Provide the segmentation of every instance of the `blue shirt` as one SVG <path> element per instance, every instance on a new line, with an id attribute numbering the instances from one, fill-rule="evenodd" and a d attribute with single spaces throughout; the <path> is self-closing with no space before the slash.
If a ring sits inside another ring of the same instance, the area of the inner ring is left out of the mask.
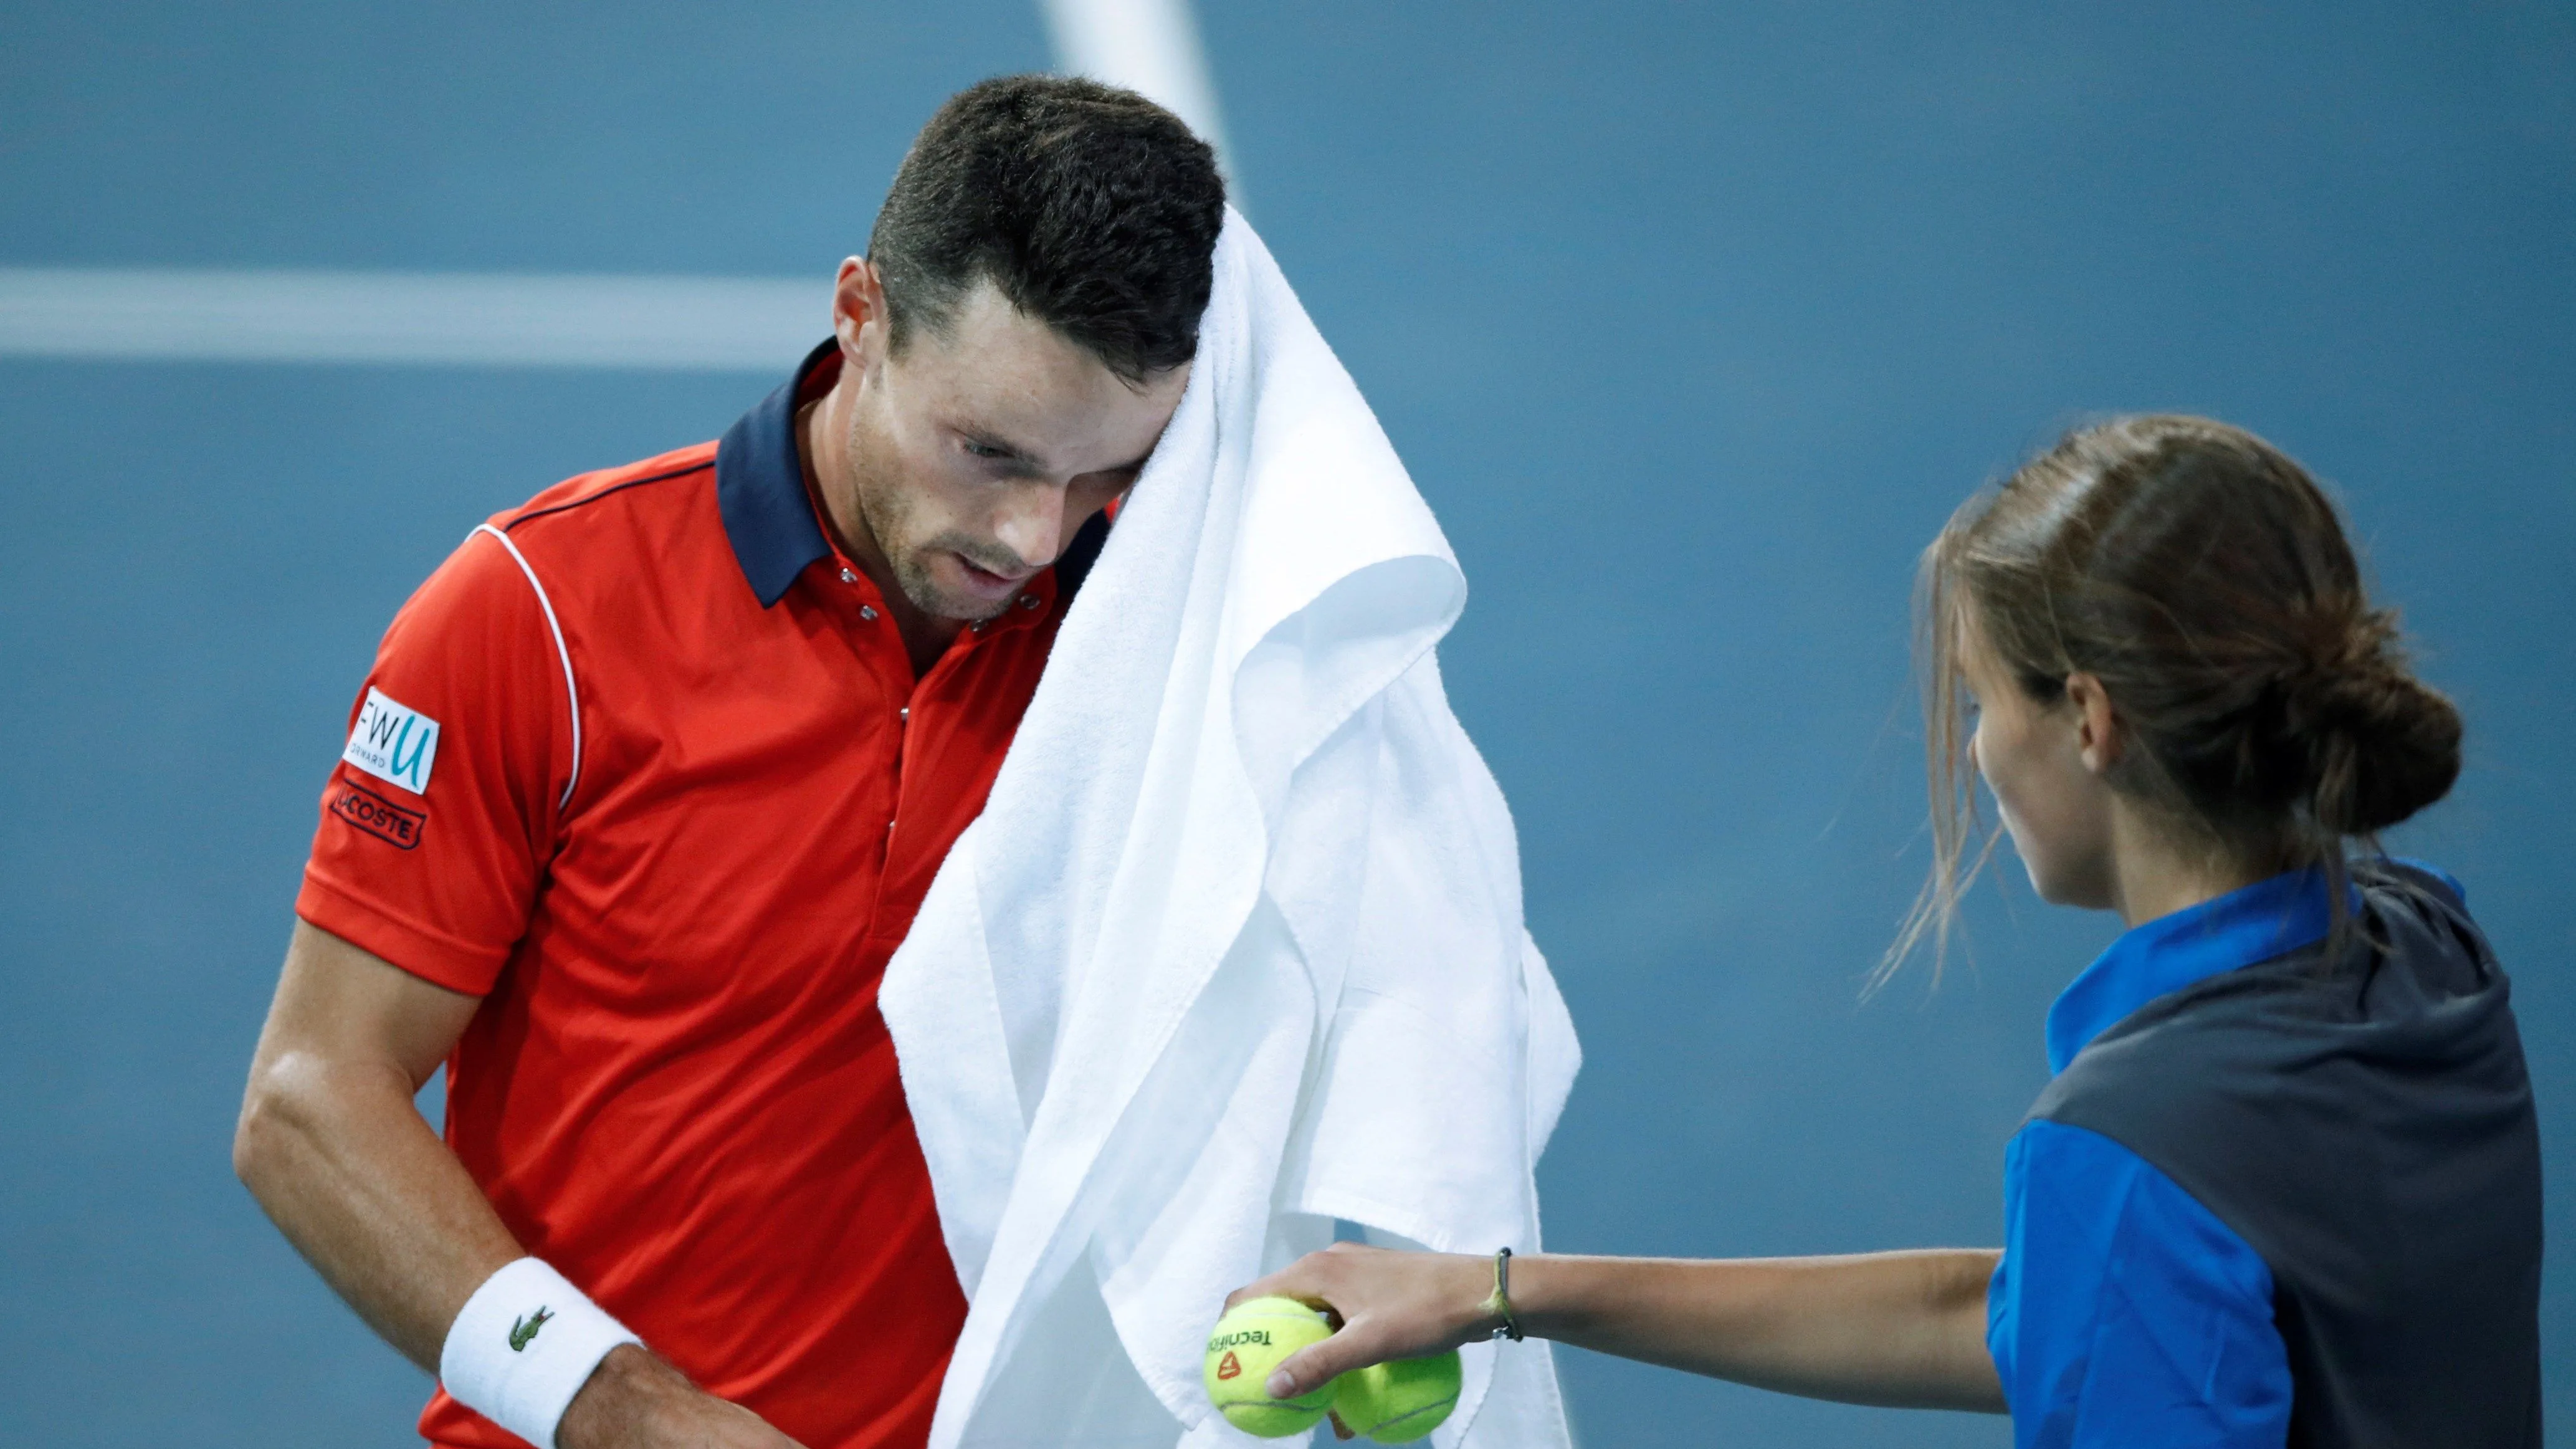
<path id="1" fill-rule="evenodd" d="M 2080 1128 L 2037 1119 L 2024 1125 L 2008 1147 L 2005 1173 L 2006 1245 L 1989 1290 L 1989 1346 L 2012 1414 L 2016 1449 L 2103 1449 L 2116 1445 L 2278 1449 L 2286 1440 L 2292 1397 L 2286 1351 L 2273 1320 L 2273 1279 L 2267 1264 L 2237 1234 L 2158 1170 L 2115 1141 Z M 2045 1033 L 2051 1072 L 2060 1072 L 2095 1036 L 2152 1000 L 2216 974 L 2274 958 L 2324 938 L 2330 919 L 2322 871 L 2311 869 L 2266 880 L 2128 930 L 2067 987 L 2051 1008 Z"/>

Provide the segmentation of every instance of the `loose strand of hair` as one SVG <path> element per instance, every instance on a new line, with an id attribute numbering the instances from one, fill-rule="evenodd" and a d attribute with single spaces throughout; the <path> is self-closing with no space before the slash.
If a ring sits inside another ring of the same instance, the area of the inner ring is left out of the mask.
<path id="1" fill-rule="evenodd" d="M 1966 738 L 1956 646 L 1961 603 L 1953 554 L 1958 535 L 1957 517 L 1926 550 L 1919 565 L 1915 594 L 1915 648 L 1925 723 L 1926 776 L 1933 858 L 1932 866 L 1888 949 L 1864 981 L 1862 1000 L 1875 998 L 1929 937 L 1933 958 L 1931 987 L 1938 988 L 1955 934 L 1958 905 L 1993 853 L 1996 842 L 1977 809 L 1975 769 Z M 1967 857 L 1970 841 L 1984 837 L 1972 860 Z M 1959 510 L 1964 518 L 1975 503 Z"/>

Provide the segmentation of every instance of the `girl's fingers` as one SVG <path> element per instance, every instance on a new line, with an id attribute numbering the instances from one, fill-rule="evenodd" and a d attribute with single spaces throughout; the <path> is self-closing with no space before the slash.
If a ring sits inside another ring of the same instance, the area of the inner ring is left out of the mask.
<path id="1" fill-rule="evenodd" d="M 1342 1244 L 1302 1259 L 1284 1270 L 1244 1286 L 1226 1299 L 1229 1309 L 1255 1297 L 1280 1297 L 1302 1302 L 1323 1312 L 1338 1331 L 1331 1337 L 1288 1356 L 1273 1372 L 1264 1387 L 1273 1399 L 1295 1397 L 1341 1374 L 1393 1358 L 1438 1350 L 1442 1319 L 1427 1309 L 1436 1286 L 1424 1275 L 1442 1261 L 1436 1256 Z"/>
<path id="2" fill-rule="evenodd" d="M 1285 1297 L 1320 1308 L 1328 1306 L 1323 1282 L 1310 1268 L 1311 1259 L 1302 1259 L 1279 1272 L 1257 1280 L 1234 1291 L 1225 1301 L 1225 1308 L 1230 1309 L 1243 1302 L 1262 1297 Z"/>
<path id="3" fill-rule="evenodd" d="M 1293 1398 L 1341 1374 L 1384 1360 L 1389 1356 L 1377 1340 L 1377 1336 L 1361 1330 L 1348 1329 L 1290 1355 L 1274 1371 L 1264 1387 L 1272 1398 Z"/>

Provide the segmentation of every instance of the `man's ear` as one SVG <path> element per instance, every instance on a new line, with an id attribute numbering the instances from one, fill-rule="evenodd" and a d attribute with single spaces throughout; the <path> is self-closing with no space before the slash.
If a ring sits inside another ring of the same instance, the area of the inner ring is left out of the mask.
<path id="1" fill-rule="evenodd" d="M 833 300 L 833 323 L 846 362 L 865 367 L 871 346 L 881 354 L 890 324 L 880 273 L 868 260 L 858 257 L 845 258 L 837 272 Z"/>
<path id="2" fill-rule="evenodd" d="M 2080 671 L 2066 677 L 2065 690 L 2067 703 L 2074 711 L 2080 757 L 2088 771 L 2101 777 L 2120 760 L 2125 744 L 2123 727 L 2107 693 L 2097 677 Z"/>

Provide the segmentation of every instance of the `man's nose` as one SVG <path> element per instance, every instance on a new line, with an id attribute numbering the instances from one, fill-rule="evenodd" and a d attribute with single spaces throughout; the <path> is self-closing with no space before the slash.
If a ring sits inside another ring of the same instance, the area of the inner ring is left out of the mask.
<path id="1" fill-rule="evenodd" d="M 1061 485 L 1041 485 L 1012 489 L 997 521 L 996 538 L 1030 568 L 1044 568 L 1055 560 L 1062 542 L 1065 490 Z"/>

